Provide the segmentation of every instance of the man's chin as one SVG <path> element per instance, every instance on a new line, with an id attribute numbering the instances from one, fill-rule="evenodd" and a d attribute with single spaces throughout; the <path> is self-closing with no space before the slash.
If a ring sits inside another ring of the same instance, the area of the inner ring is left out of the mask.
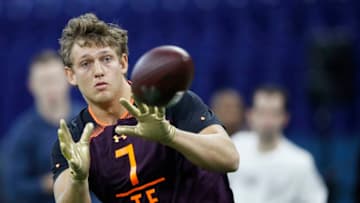
<path id="1" fill-rule="evenodd" d="M 112 95 L 107 92 L 103 92 L 99 93 L 97 96 L 96 94 L 95 102 L 98 103 L 105 103 L 112 102 L 114 98 L 113 99 Z"/>
<path id="2" fill-rule="evenodd" d="M 265 131 L 257 133 L 263 138 L 261 139 L 268 140 L 272 140 L 277 137 L 277 133 L 270 131 Z"/>

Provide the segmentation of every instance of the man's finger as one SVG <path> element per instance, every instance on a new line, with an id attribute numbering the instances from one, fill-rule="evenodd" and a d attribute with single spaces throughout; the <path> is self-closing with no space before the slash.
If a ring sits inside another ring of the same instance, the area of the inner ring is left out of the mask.
<path id="1" fill-rule="evenodd" d="M 115 132 L 120 135 L 124 134 L 126 135 L 139 136 L 136 132 L 136 126 L 118 126 L 115 128 Z"/>
<path id="2" fill-rule="evenodd" d="M 69 143 L 67 144 L 73 143 L 73 138 L 72 140 L 71 134 L 64 119 L 61 119 L 60 122 L 60 129 L 61 129 L 63 134 L 63 138 L 64 142 Z"/>
<path id="3" fill-rule="evenodd" d="M 90 122 L 86 124 L 82 134 L 81 137 L 80 142 L 83 143 L 89 143 L 90 141 L 90 137 L 92 133 L 94 128 L 94 124 Z"/>
<path id="4" fill-rule="evenodd" d="M 135 118 L 136 116 L 136 118 L 140 116 L 141 113 L 140 112 L 137 108 L 128 101 L 126 99 L 122 98 L 121 97 L 119 101 L 124 107 L 125 108 L 129 111 L 130 115 L 131 113 Z"/>
<path id="5" fill-rule="evenodd" d="M 163 119 L 163 115 L 162 117 L 163 114 L 161 113 L 159 113 L 159 108 L 162 108 L 160 107 L 155 106 L 154 109 L 154 114 L 155 114 L 157 119 Z"/>
<path id="6" fill-rule="evenodd" d="M 140 110 L 141 114 L 148 114 L 149 112 L 149 106 L 139 100 L 134 97 L 134 101 L 139 110 Z"/>
<path id="7" fill-rule="evenodd" d="M 66 160 L 70 160 L 72 158 L 68 145 L 67 147 L 64 143 L 60 143 L 60 145 L 61 151 Z"/>
<path id="8" fill-rule="evenodd" d="M 138 107 L 140 110 L 141 114 L 147 114 L 149 112 L 149 108 L 146 104 L 139 102 L 137 103 L 136 103 Z"/>
<path id="9" fill-rule="evenodd" d="M 151 114 L 155 114 L 156 112 L 156 106 L 149 106 L 149 113 Z"/>
<path id="10" fill-rule="evenodd" d="M 65 134 L 63 130 L 62 129 L 58 129 L 58 135 L 59 143 L 63 143 L 63 144 L 67 145 L 71 144 L 67 141 L 69 140 L 67 139 Z"/>
<path id="11" fill-rule="evenodd" d="M 157 110 L 157 114 L 159 118 L 163 118 L 165 115 L 166 111 L 165 107 L 158 107 Z"/>

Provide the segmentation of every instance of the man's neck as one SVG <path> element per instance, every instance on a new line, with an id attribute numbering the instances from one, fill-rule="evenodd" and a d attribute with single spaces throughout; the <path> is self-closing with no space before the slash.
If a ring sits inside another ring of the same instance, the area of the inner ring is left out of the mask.
<path id="1" fill-rule="evenodd" d="M 266 153 L 270 152 L 276 149 L 277 148 L 279 143 L 281 139 L 281 135 L 280 134 L 278 135 L 272 135 L 272 137 L 270 138 L 263 138 L 260 134 L 259 139 L 258 148 L 259 152 Z"/>
<path id="2" fill-rule="evenodd" d="M 71 108 L 70 102 L 68 98 L 64 98 L 64 100 L 62 101 L 58 101 L 56 104 L 56 106 L 52 105 L 44 105 L 40 103 L 36 103 L 36 107 L 38 112 L 43 119 L 49 123 L 55 126 L 58 126 L 59 124 L 60 119 L 65 118 L 63 119 L 67 119 L 70 116 Z"/>
<path id="3" fill-rule="evenodd" d="M 108 103 L 104 104 L 95 104 L 89 103 L 89 106 L 92 116 L 96 117 L 97 122 L 102 122 L 98 124 L 105 125 L 115 125 L 120 117 L 121 117 L 128 111 L 119 103 L 119 99 L 122 97 L 130 101 L 131 97 L 131 91 L 130 87 L 127 83 L 122 90 L 122 92 L 117 96 L 118 98 Z"/>

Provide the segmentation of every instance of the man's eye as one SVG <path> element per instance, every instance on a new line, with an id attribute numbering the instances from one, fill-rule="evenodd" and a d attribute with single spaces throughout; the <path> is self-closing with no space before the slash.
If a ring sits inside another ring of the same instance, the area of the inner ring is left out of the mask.
<path id="1" fill-rule="evenodd" d="M 81 63 L 80 66 L 84 68 L 86 68 L 91 64 L 87 61 L 85 61 Z"/>
<path id="2" fill-rule="evenodd" d="M 103 61 L 107 63 L 112 61 L 112 57 L 110 56 L 105 56 L 103 60 Z"/>

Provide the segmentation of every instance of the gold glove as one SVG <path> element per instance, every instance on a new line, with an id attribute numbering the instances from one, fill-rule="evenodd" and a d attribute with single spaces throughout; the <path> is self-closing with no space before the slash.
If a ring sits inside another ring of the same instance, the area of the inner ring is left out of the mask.
<path id="1" fill-rule="evenodd" d="M 169 123 L 165 118 L 165 107 L 149 106 L 143 103 L 136 101 L 136 106 L 132 105 L 130 102 L 123 98 L 121 98 L 120 103 L 137 119 L 138 123 L 136 126 L 120 126 L 120 125 L 115 128 L 116 133 L 120 135 L 123 134 L 140 137 L 145 139 L 159 142 L 163 144 L 166 144 L 172 141 L 175 135 L 176 128 Z"/>
<path id="2" fill-rule="evenodd" d="M 70 170 L 71 175 L 74 180 L 80 180 L 78 181 L 84 180 L 88 178 L 90 163 L 90 152 L 89 148 L 90 140 L 90 136 L 95 126 L 91 123 L 87 123 L 84 129 L 80 139 L 76 144 L 73 140 L 71 134 L 66 124 L 65 120 L 61 119 L 60 122 L 60 127 L 58 130 L 58 136 L 60 144 L 61 151 L 64 156 L 68 162 Z"/>

